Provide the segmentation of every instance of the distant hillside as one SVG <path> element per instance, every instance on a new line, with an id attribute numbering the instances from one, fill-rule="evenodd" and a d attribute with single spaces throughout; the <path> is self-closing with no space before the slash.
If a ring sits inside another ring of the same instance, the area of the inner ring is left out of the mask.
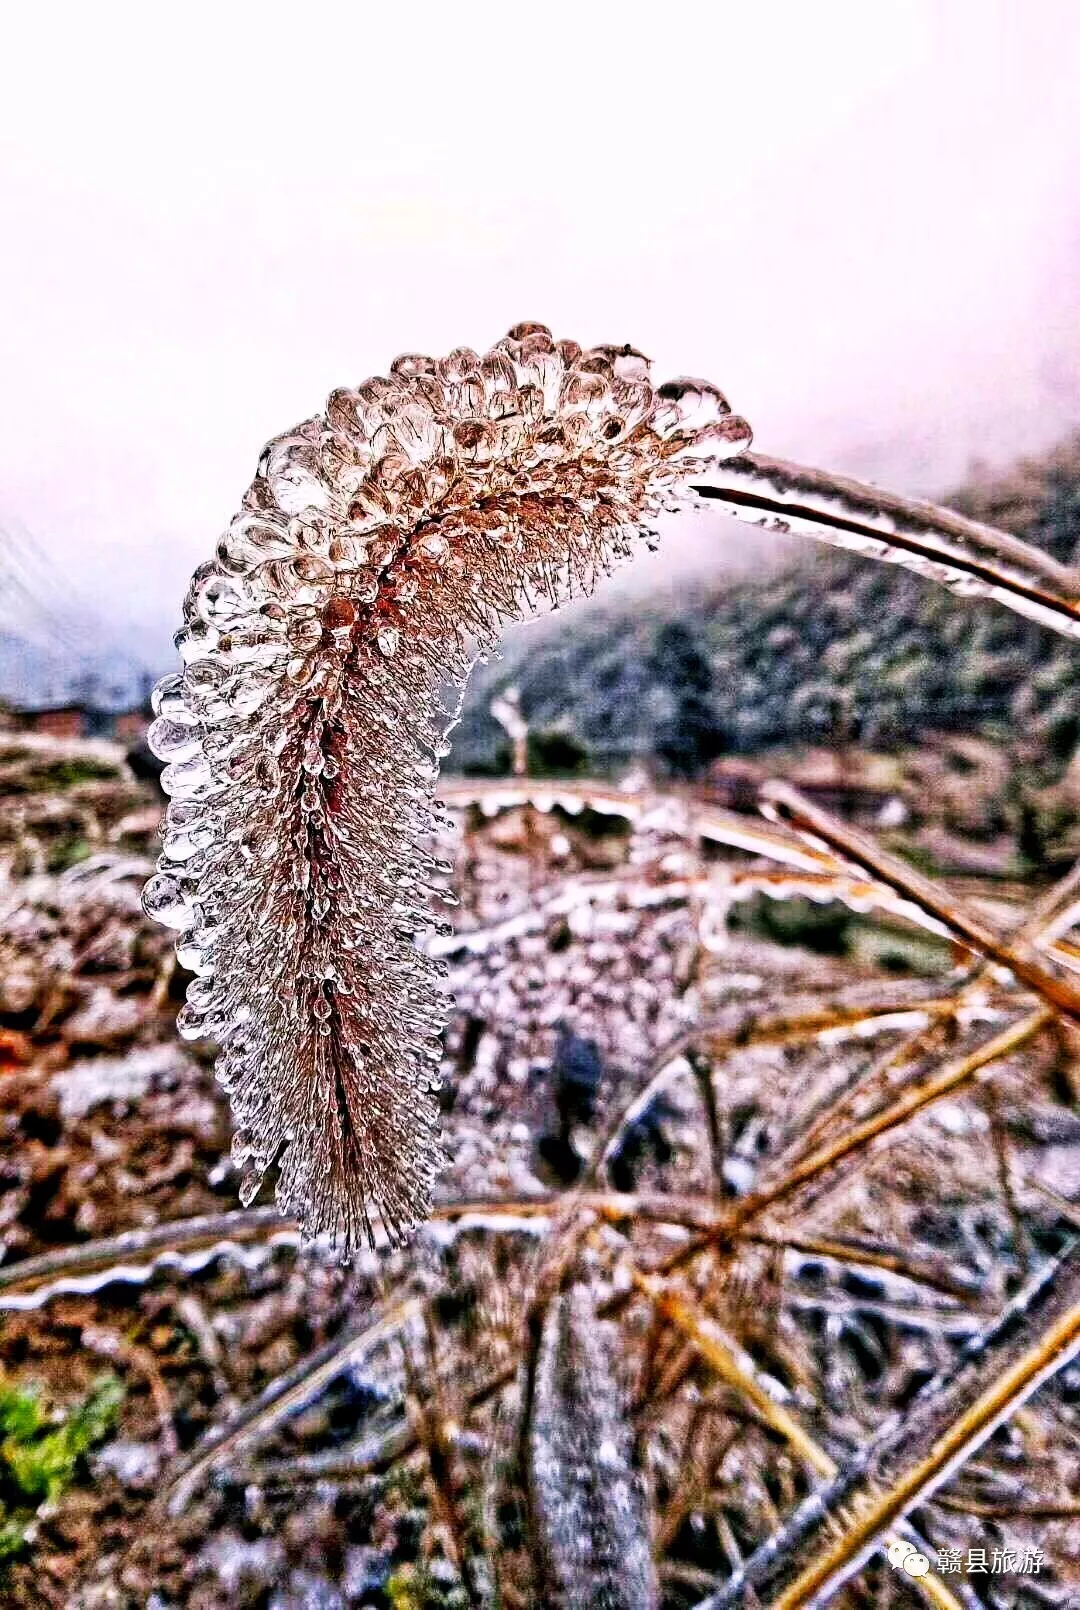
<path id="1" fill-rule="evenodd" d="M 809 743 L 896 750 L 913 745 L 924 732 L 962 733 L 1022 742 L 1025 762 L 1051 777 L 1065 768 L 1080 735 L 1080 651 L 1061 638 L 990 604 L 975 606 L 907 572 L 809 543 L 798 561 L 780 572 L 693 592 L 683 604 L 598 603 L 567 621 L 558 616 L 511 635 L 503 658 L 477 670 L 449 765 L 468 770 L 503 769 L 509 752 L 506 737 L 487 711 L 494 691 L 516 682 L 539 760 L 609 769 L 640 758 L 676 775 L 697 776 L 715 756 Z M 1004 479 L 977 478 L 948 499 L 954 507 L 1040 544 L 1064 562 L 1080 561 L 1080 435 L 1041 461 L 1024 462 Z"/>

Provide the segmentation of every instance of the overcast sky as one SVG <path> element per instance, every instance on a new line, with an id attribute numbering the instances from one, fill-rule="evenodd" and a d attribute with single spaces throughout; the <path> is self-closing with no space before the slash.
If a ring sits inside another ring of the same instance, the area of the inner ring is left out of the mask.
<path id="1" fill-rule="evenodd" d="M 383 371 L 397 351 L 488 345 L 518 318 L 538 318 L 580 341 L 629 340 L 654 356 L 659 371 L 713 377 L 754 425 L 757 446 L 924 492 L 955 482 L 976 454 L 999 464 L 1080 424 L 1080 4 L 1075 0 L 904 0 L 725 3 L 363 4 L 123 6 L 8 7 L 0 63 L 0 527 L 14 533 L 25 582 L 58 613 L 94 607 L 104 627 L 160 661 L 191 568 L 209 554 L 250 479 L 263 440 L 319 409 L 329 389 Z"/>

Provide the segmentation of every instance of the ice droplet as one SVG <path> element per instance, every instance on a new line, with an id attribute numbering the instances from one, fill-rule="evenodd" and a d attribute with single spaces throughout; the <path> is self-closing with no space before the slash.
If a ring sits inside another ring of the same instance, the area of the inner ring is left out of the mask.
<path id="1" fill-rule="evenodd" d="M 197 978 L 188 985 L 186 993 L 187 1003 L 195 1010 L 201 1013 L 206 1011 L 212 1003 L 213 997 L 213 984 L 207 979 Z"/>
<path id="2" fill-rule="evenodd" d="M 205 948 L 198 943 L 194 934 L 184 933 L 177 942 L 176 949 L 177 960 L 182 968 L 199 976 L 211 976 L 213 969 Z"/>
<path id="3" fill-rule="evenodd" d="M 175 673 L 171 673 L 160 680 L 153 689 L 151 695 L 151 707 L 155 716 L 162 716 L 174 721 L 194 725 L 198 723 L 198 715 L 192 711 L 185 698 L 182 675 Z"/>
<path id="4" fill-rule="evenodd" d="M 378 631 L 376 640 L 380 652 L 387 657 L 391 657 L 396 654 L 400 639 L 400 631 L 395 627 L 383 627 Z"/>
<path id="5" fill-rule="evenodd" d="M 249 611 L 251 607 L 251 596 L 242 585 L 229 576 L 214 573 L 201 585 L 196 598 L 196 609 L 199 616 L 204 622 L 217 627 Z"/>
<path id="6" fill-rule="evenodd" d="M 352 595 L 359 604 L 370 604 L 378 597 L 379 589 L 379 580 L 377 575 L 370 571 L 361 571 L 356 574 L 352 587 Z"/>
<path id="7" fill-rule="evenodd" d="M 204 1026 L 202 1014 L 196 1011 L 189 1005 L 184 1005 L 177 1016 L 177 1029 L 180 1037 L 189 1040 L 197 1040 L 207 1037 Z"/>
<path id="8" fill-rule="evenodd" d="M 263 754 L 257 763 L 255 771 L 256 780 L 261 789 L 273 792 L 280 788 L 281 778 L 280 768 L 275 758 L 269 754 Z"/>
<path id="9" fill-rule="evenodd" d="M 273 690 L 273 681 L 249 677 L 230 690 L 228 697 L 229 707 L 241 716 L 251 715 L 261 708 Z"/>
<path id="10" fill-rule="evenodd" d="M 166 766 L 160 778 L 162 790 L 175 798 L 204 798 L 212 787 L 213 781 L 210 767 L 201 752 L 192 755 L 186 759 Z"/>
<path id="11" fill-rule="evenodd" d="M 211 654 L 217 646 L 220 635 L 216 628 L 201 620 L 193 620 L 174 634 L 174 644 L 185 664 L 191 664 Z"/>
<path id="12" fill-rule="evenodd" d="M 262 1176 L 255 1173 L 249 1173 L 242 1179 L 238 1191 L 239 1201 L 244 1208 L 250 1207 L 257 1197 L 262 1181 Z"/>
<path id="13" fill-rule="evenodd" d="M 421 538 L 418 544 L 419 551 L 428 558 L 436 562 L 441 562 L 446 556 L 449 550 L 449 543 L 445 537 L 437 533 L 431 533 Z"/>
<path id="14" fill-rule="evenodd" d="M 152 752 L 161 759 L 168 761 L 184 760 L 198 753 L 200 749 L 200 739 L 198 729 L 190 725 L 183 725 L 162 715 L 151 724 L 147 732 L 147 743 Z"/>
<path id="15" fill-rule="evenodd" d="M 219 697 L 227 675 L 225 668 L 214 660 L 203 659 L 189 665 L 183 676 L 183 689 L 185 698 L 196 713 L 202 714 L 213 709 L 214 703 Z"/>
<path id="16" fill-rule="evenodd" d="M 722 392 L 710 382 L 690 377 L 682 377 L 660 385 L 657 391 L 658 404 L 653 425 L 662 436 L 674 431 L 687 432 L 697 431 L 730 412 L 730 407 Z"/>
<path id="17" fill-rule="evenodd" d="M 684 442 L 680 441 L 674 452 L 670 454 L 670 461 L 692 460 L 704 464 L 711 460 L 723 460 L 737 455 L 748 448 L 752 440 L 752 431 L 747 421 L 740 416 L 730 414 L 703 427 Z"/>
<path id="18" fill-rule="evenodd" d="M 282 462 L 276 472 L 268 475 L 268 480 L 278 507 L 284 514 L 299 515 L 310 509 L 321 510 L 329 507 L 330 497 L 329 490 L 308 460 L 299 451 L 290 462 Z"/>
<path id="19" fill-rule="evenodd" d="M 143 891 L 142 898 L 143 909 L 150 918 L 174 929 L 183 929 L 189 926 L 195 914 L 193 905 L 179 882 L 163 873 L 150 878 Z"/>

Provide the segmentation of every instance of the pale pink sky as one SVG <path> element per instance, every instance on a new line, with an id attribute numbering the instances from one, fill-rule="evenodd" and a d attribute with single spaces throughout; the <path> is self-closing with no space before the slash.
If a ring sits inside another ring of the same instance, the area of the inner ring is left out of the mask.
<path id="1" fill-rule="evenodd" d="M 924 491 L 955 481 L 975 453 L 1001 463 L 1080 424 L 1080 5 L 1074 0 L 755 0 L 755 4 L 397 4 L 186 4 L 11 8 L 5 18 L 0 108 L 0 527 L 23 531 L 23 571 L 54 582 L 56 609 L 87 603 L 141 647 L 161 645 L 174 624 L 188 573 L 212 548 L 250 478 L 263 440 L 318 409 L 330 388 L 382 371 L 397 351 L 487 345 L 519 317 L 539 318 L 581 341 L 629 340 L 653 355 L 661 373 L 705 373 L 754 423 L 757 446 Z"/>

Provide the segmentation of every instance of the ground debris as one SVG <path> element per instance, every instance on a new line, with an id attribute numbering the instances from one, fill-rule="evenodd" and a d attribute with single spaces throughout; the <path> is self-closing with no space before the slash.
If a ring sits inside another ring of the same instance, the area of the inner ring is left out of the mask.
<path id="1" fill-rule="evenodd" d="M 56 871 L 27 853 L 0 892 L 0 1271 L 187 1220 L 219 1226 L 181 1251 L 119 1256 L 59 1279 L 41 1306 L 0 1312 L 0 1369 L 70 1403 L 103 1368 L 94 1337 L 118 1337 L 125 1396 L 114 1436 L 39 1529 L 32 1557 L 14 1562 L 4 1591 L 13 1608 L 460 1605 L 497 1588 L 508 1608 L 535 1604 L 523 1531 L 488 1501 L 525 1408 L 518 1393 L 527 1316 L 549 1248 L 576 1250 L 545 1319 L 532 1457 L 539 1516 L 573 1548 L 590 1532 L 607 1540 L 578 1565 L 620 1557 L 608 1604 L 652 1604 L 643 1507 L 662 1610 L 686 1610 L 736 1570 L 808 1492 L 813 1472 L 632 1286 L 631 1269 L 655 1271 L 684 1252 L 701 1222 L 745 1212 L 810 1148 L 827 1146 L 848 1120 L 864 1122 L 1031 1006 L 993 980 L 954 1023 L 927 1022 L 915 1009 L 958 986 L 945 945 L 932 974 L 879 968 L 858 945 L 832 955 L 729 920 L 728 867 L 754 864 L 704 846 L 675 810 L 635 823 L 553 805 L 485 809 L 484 784 L 452 802 L 446 844 L 462 906 L 444 951 L 457 1008 L 442 1045 L 443 1121 L 450 1157 L 432 1220 L 405 1252 L 340 1266 L 323 1246 L 305 1247 L 272 1213 L 241 1235 L 226 1102 L 212 1075 L 212 1047 L 177 1042 L 173 1022 L 187 981 L 137 902 L 154 848 L 152 791 L 121 776 L 70 782 L 92 852 Z M 736 1341 L 772 1394 L 838 1462 L 939 1373 L 1068 1232 L 1080 1144 L 1063 1043 L 1045 1035 L 993 1070 L 996 1108 L 968 1084 L 885 1135 L 850 1168 L 829 1169 L 670 1276 L 703 1328 Z M 1076 1518 L 1025 1519 L 1025 1507 L 1079 1487 L 1076 1369 L 1049 1383 L 952 1483 L 928 1520 L 934 1546 L 968 1549 L 1039 1534 L 1051 1586 L 1080 1568 Z M 425 1323 L 408 1326 L 257 1425 L 262 1396 L 409 1297 L 420 1303 Z M 256 1425 L 174 1513 L 153 1508 L 178 1465 L 250 1414 Z M 790 1026 L 823 1009 L 876 1012 L 859 1029 L 797 1035 Z M 839 1606 L 886 1601 L 880 1563 Z M 572 1183 L 553 1175 L 541 1144 L 548 1135 L 572 1158 Z M 1002 1610 L 1025 1606 L 1020 1581 L 1000 1580 Z M 554 1499 L 575 1460 L 596 1470 Z M 609 1514 L 587 1500 L 627 1499 Z M 582 1211 L 563 1216 L 569 1190 Z"/>

